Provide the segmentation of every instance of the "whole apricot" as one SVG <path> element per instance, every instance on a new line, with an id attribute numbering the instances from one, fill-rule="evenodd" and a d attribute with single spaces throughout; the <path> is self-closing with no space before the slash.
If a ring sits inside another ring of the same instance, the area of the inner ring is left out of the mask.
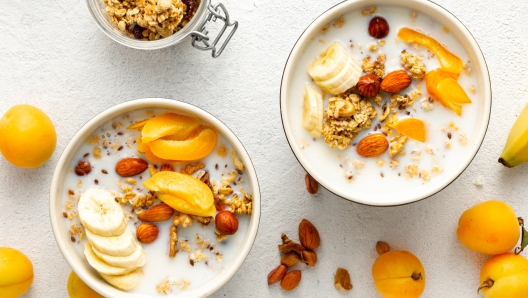
<path id="1" fill-rule="evenodd" d="M 497 255 L 496 255 L 489 259 L 483 266 L 480 273 L 480 289 L 485 298 L 501 298 L 505 297 L 528 298 L 528 259 L 522 256 L 509 252 Z"/>
<path id="2" fill-rule="evenodd" d="M 70 275 L 68 280 L 67 287 L 68 294 L 70 298 L 104 298 L 92 289 L 87 285 L 76 275 L 73 270 Z"/>
<path id="3" fill-rule="evenodd" d="M 41 110 L 33 106 L 24 104 L 11 107 L 3 116 L 0 120 L 0 153 L 11 163 L 16 166 L 26 168 L 34 168 L 40 166 L 50 158 L 54 151 L 56 144 L 56 132 L 53 124 L 49 117 Z"/>
<path id="4" fill-rule="evenodd" d="M 31 261 L 21 252 L 15 249 L 6 247 L 0 247 L 0 298 L 15 298 L 20 296 L 26 292 L 32 283 L 34 275 L 33 272 L 33 267 Z"/>
<path id="5" fill-rule="evenodd" d="M 418 258 L 410 252 L 401 250 L 393 250 L 385 253 L 379 256 L 373 265 L 372 270 L 372 274 L 378 293 L 384 298 L 409 298 L 420 297 L 425 288 L 426 277 L 424 267 Z"/>
<path id="6" fill-rule="evenodd" d="M 514 211 L 509 205 L 504 202 L 495 200 L 490 200 L 478 204 L 465 211 L 461 216 L 458 223 L 457 236 L 464 245 L 477 252 L 488 254 L 499 254 L 504 253 L 514 248 L 520 237 L 520 229 L 518 219 Z"/>

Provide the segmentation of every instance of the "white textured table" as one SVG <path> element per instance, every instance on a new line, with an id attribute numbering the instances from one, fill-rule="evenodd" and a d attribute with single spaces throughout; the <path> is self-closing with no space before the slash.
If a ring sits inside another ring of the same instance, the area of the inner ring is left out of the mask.
<path id="1" fill-rule="evenodd" d="M 437 0 L 466 25 L 481 47 L 489 67 L 494 98 L 490 126 L 482 147 L 468 169 L 453 183 L 435 196 L 413 204 L 388 208 L 375 208 L 348 202 L 323 189 L 315 196 L 307 194 L 304 184 L 304 172 L 289 147 L 282 128 L 279 109 L 279 89 L 284 64 L 297 38 L 316 16 L 339 1 L 297 0 L 293 1 L 248 0 L 244 1 L 223 0 L 233 19 L 240 21 L 239 30 L 220 58 L 212 59 L 209 53 L 195 51 L 190 45 L 190 40 L 167 49 L 149 52 L 130 49 L 113 42 L 96 27 L 83 1 L 27 1 L 3 0 L 0 16 L 0 115 L 14 104 L 27 103 L 42 108 L 53 119 L 58 135 L 57 148 L 50 161 L 40 168 L 29 170 L 16 168 L 0 158 L 0 246 L 10 246 L 23 251 L 33 262 L 35 274 L 33 285 L 24 297 L 67 297 L 66 282 L 71 270 L 59 251 L 51 230 L 48 208 L 49 188 L 54 167 L 64 147 L 77 130 L 96 114 L 125 100 L 147 97 L 173 98 L 202 107 L 221 119 L 238 135 L 252 158 L 259 177 L 262 195 L 262 217 L 256 241 L 248 258 L 238 272 L 214 297 L 341 297 L 377 297 L 369 270 L 376 256 L 374 244 L 382 238 L 396 248 L 410 250 L 420 258 L 426 268 L 427 282 L 424 297 L 477 297 L 478 273 L 487 256 L 467 250 L 456 238 L 457 219 L 464 210 L 477 202 L 489 199 L 501 199 L 511 204 L 519 215 L 528 216 L 528 164 L 508 170 L 496 162 L 512 124 L 527 101 L 528 80 L 526 20 L 528 1 L 479 1 Z M 296 237 L 298 222 L 307 217 L 317 226 L 322 236 L 322 246 L 318 249 L 319 261 L 314 269 L 303 268 L 303 278 L 298 288 L 287 294 L 278 285 L 268 287 L 265 276 L 279 260 L 277 246 L 281 231 Z M 333 275 L 338 266 L 346 267 L 351 273 L 354 290 L 345 294 L 334 290 Z M 477 188 L 472 182 L 481 175 L 485 185 Z"/>

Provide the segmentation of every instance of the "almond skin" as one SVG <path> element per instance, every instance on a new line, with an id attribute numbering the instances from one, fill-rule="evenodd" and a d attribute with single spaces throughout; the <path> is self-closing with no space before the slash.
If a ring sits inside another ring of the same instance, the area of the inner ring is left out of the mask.
<path id="1" fill-rule="evenodd" d="M 159 229 L 156 225 L 148 223 L 142 223 L 137 227 L 136 234 L 137 239 L 142 243 L 146 244 L 151 243 L 155 240 L 157 239 L 159 233 Z"/>
<path id="2" fill-rule="evenodd" d="M 147 210 L 139 215 L 138 217 L 141 221 L 152 222 L 160 222 L 165 221 L 171 218 L 174 212 L 173 208 L 166 204 L 162 203 L 152 207 Z"/>
<path id="3" fill-rule="evenodd" d="M 268 285 L 274 284 L 275 283 L 281 281 L 286 274 L 287 272 L 288 267 L 282 264 L 280 265 L 269 273 L 268 276 Z"/>
<path id="4" fill-rule="evenodd" d="M 139 158 L 131 157 L 129 158 L 125 158 L 120 160 L 116 165 L 115 169 L 117 174 L 122 177 L 129 177 L 137 175 L 141 173 L 147 169 L 148 165 L 147 161 L 144 160 Z"/>
<path id="5" fill-rule="evenodd" d="M 283 277 L 281 282 L 281 286 L 284 290 L 288 291 L 292 290 L 297 287 L 301 279 L 301 271 L 299 270 L 294 270 L 289 272 Z"/>
<path id="6" fill-rule="evenodd" d="M 388 93 L 397 93 L 407 88 L 411 84 L 412 80 L 407 71 L 403 70 L 398 70 L 390 73 L 385 76 L 381 83 L 381 90 L 382 90 Z"/>
<path id="7" fill-rule="evenodd" d="M 356 150 L 359 155 L 363 157 L 376 157 L 381 155 L 389 148 L 389 144 L 385 136 L 382 134 L 376 133 L 378 134 L 373 134 L 369 135 L 360 141 L 356 146 Z"/>
<path id="8" fill-rule="evenodd" d="M 313 250 L 319 247 L 320 243 L 320 237 L 318 231 L 312 223 L 305 219 L 303 219 L 299 225 L 299 238 L 301 243 L 304 247 L 305 248 L 309 250 Z"/>

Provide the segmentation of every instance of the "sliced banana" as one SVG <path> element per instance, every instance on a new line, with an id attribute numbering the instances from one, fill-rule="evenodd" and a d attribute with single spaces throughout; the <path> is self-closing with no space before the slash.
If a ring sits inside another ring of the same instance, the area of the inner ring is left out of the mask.
<path id="1" fill-rule="evenodd" d="M 323 96 L 321 92 L 311 85 L 307 84 L 304 88 L 304 98 L 303 107 L 302 122 L 302 126 L 311 133 L 312 136 L 317 137 L 321 136 L 322 130 L 324 113 L 323 102 Z"/>
<path id="2" fill-rule="evenodd" d="M 85 248 L 84 253 L 86 258 L 88 262 L 94 269 L 100 273 L 103 273 L 109 275 L 121 275 L 126 274 L 138 268 L 135 267 L 128 267 L 128 268 L 112 266 L 106 263 L 98 257 L 93 251 L 90 242 L 85 242 Z"/>
<path id="3" fill-rule="evenodd" d="M 327 80 L 332 78 L 340 72 L 344 66 L 349 56 L 347 50 L 342 46 L 340 42 L 333 42 L 329 47 L 314 60 L 308 67 L 308 73 L 314 80 L 321 81 Z"/>
<path id="4" fill-rule="evenodd" d="M 113 266 L 120 267 L 132 267 L 136 268 L 144 266 L 146 262 L 146 256 L 145 252 L 141 246 L 142 245 L 137 245 L 136 248 L 132 254 L 127 256 L 114 256 L 105 254 L 99 251 L 92 245 L 92 249 L 96 256 L 108 264 Z"/>
<path id="5" fill-rule="evenodd" d="M 109 283 L 116 287 L 126 291 L 136 288 L 139 283 L 141 275 L 142 277 L 142 272 L 141 268 L 131 272 L 127 274 L 121 275 L 109 275 L 102 273 L 99 274 Z"/>
<path id="6" fill-rule="evenodd" d="M 315 81 L 320 87 L 328 93 L 334 95 L 338 95 L 348 90 L 356 85 L 361 75 L 362 71 L 361 69 L 356 67 L 352 57 L 349 57 L 347 62 L 339 74 L 332 78 L 328 80 L 324 81 Z"/>
<path id="7" fill-rule="evenodd" d="M 78 205 L 79 216 L 80 220 L 87 230 L 89 230 L 94 234 L 102 236 L 117 236 L 122 234 L 126 230 L 128 226 L 126 223 L 124 213 L 120 205 L 115 201 L 114 197 L 109 191 L 102 189 L 92 188 L 85 191 L 81 196 Z"/>
<path id="8" fill-rule="evenodd" d="M 89 231 L 90 230 L 85 229 L 86 235 L 90 243 L 100 252 L 108 255 L 115 256 L 128 256 L 132 254 L 136 249 L 138 245 L 134 235 L 130 228 L 127 228 L 122 235 L 116 236 L 107 237 L 96 235 Z"/>

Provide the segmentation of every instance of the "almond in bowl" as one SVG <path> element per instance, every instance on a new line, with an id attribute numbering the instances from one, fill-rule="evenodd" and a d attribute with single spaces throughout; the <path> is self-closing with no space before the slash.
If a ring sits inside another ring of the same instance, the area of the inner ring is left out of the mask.
<path id="1" fill-rule="evenodd" d="M 413 0 L 396 5 L 390 1 L 377 2 L 375 7 L 368 1 L 344 2 L 326 11 L 307 28 L 294 47 L 286 65 L 281 86 L 281 110 L 284 129 L 292 150 L 306 171 L 325 188 L 347 199 L 370 205 L 398 205 L 422 199 L 439 191 L 456 178 L 469 164 L 482 143 L 488 124 L 491 107 L 491 92 L 488 72 L 481 52 L 468 30 L 448 12 L 433 3 Z"/>
<path id="2" fill-rule="evenodd" d="M 199 296 L 215 291 L 231 278 L 245 259 L 256 235 L 260 209 L 260 197 L 254 169 L 245 150 L 230 130 L 214 117 L 195 107 L 171 100 L 155 99 L 143 99 L 124 103 L 104 112 L 93 119 L 74 136 L 61 157 L 54 176 L 51 191 L 50 211 L 53 229 L 59 246 L 66 259 L 80 278 L 101 294 L 108 297 L 133 297 L 137 294 L 152 297 L 162 294 Z"/>

